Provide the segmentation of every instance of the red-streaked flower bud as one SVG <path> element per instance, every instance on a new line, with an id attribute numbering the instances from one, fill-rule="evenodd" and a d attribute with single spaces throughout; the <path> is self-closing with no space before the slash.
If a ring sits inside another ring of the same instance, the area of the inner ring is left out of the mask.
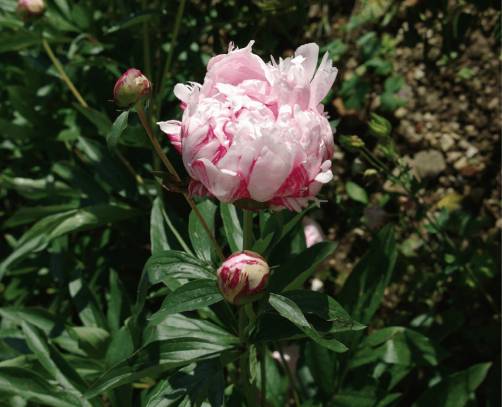
<path id="1" fill-rule="evenodd" d="M 139 70 L 134 68 L 131 68 L 126 71 L 117 81 L 114 87 L 114 98 L 116 103 L 121 107 L 127 107 L 132 105 L 151 93 L 151 84 L 147 77 Z"/>
<path id="2" fill-rule="evenodd" d="M 44 0 L 19 0 L 17 4 L 17 13 L 24 19 L 26 19 L 39 16 L 43 14 L 45 10 L 45 5 Z"/>
<path id="3" fill-rule="evenodd" d="M 266 261 L 257 253 L 250 251 L 244 251 L 233 254 L 225 260 L 217 271 L 218 283 L 220 290 L 227 301 L 237 305 L 252 301 L 256 296 L 262 292 L 267 282 L 269 275 L 269 267 Z"/>

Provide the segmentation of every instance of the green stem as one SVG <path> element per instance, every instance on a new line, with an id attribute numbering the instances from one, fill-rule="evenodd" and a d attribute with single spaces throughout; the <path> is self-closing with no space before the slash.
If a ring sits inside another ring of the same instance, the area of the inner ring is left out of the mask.
<path id="1" fill-rule="evenodd" d="M 79 105 L 86 109 L 90 108 L 89 106 L 72 81 L 68 76 L 65 71 L 63 66 L 57 57 L 54 53 L 48 41 L 44 38 L 42 38 L 42 44 L 46 52 L 54 67 L 59 74 L 61 79 L 66 85 L 77 101 L 78 101 Z M 142 178 L 134 169 L 127 159 L 117 150 L 116 154 L 134 178 L 139 185 L 143 185 L 144 183 Z"/>
<path id="2" fill-rule="evenodd" d="M 240 386 L 243 392 L 248 407 L 252 407 L 256 405 L 256 399 L 253 394 L 250 384 L 249 371 L 249 349 L 246 334 L 246 328 L 248 319 L 246 314 L 245 305 L 240 305 L 238 313 L 238 330 L 241 349 L 241 354 L 239 358 Z"/>
<path id="3" fill-rule="evenodd" d="M 248 210 L 243 209 L 243 250 L 250 250 L 254 242 L 253 227 L 253 212 Z"/>
<path id="4" fill-rule="evenodd" d="M 42 44 L 46 52 L 58 73 L 63 81 L 77 100 L 82 107 L 88 108 L 88 105 L 71 80 L 67 75 L 61 63 L 56 56 L 52 50 L 49 44 L 45 38 L 42 39 Z"/>
<path id="5" fill-rule="evenodd" d="M 283 364 L 284 368 L 289 379 L 296 407 L 301 407 L 300 399 L 298 393 L 297 388 L 296 381 L 292 372 L 291 371 L 287 362 L 285 359 L 283 351 L 281 345 L 278 344 L 277 348 L 279 352 L 282 364 Z"/>
<path id="6" fill-rule="evenodd" d="M 172 164 L 167 157 L 154 134 L 141 103 L 142 102 L 136 103 L 136 109 L 141 123 L 144 128 L 151 143 L 155 151 L 170 174 L 174 177 L 176 181 L 180 182 L 181 178 Z M 199 220 L 207 234 L 219 258 L 223 262 L 225 258 L 222 250 L 215 238 L 207 223 L 192 198 L 186 193 L 182 193 L 185 199 Z"/>
<path id="7" fill-rule="evenodd" d="M 260 384 L 261 396 L 260 403 L 261 407 L 265 407 L 266 405 L 266 359 L 267 355 L 266 354 L 267 348 L 265 344 L 260 345 L 260 370 L 261 386 Z"/>
<path id="8" fill-rule="evenodd" d="M 152 81 L 151 72 L 151 63 L 150 42 L 148 22 L 144 22 L 142 27 L 143 35 L 143 51 L 144 67 L 146 75 Z M 145 11 L 147 2 L 147 0 L 142 0 L 142 10 Z"/>
<path id="9" fill-rule="evenodd" d="M 160 79 L 160 84 L 158 94 L 159 99 L 163 96 L 164 92 L 165 83 L 170 73 L 172 63 L 178 35 L 184 11 L 186 0 L 181 0 L 179 4 L 177 12 L 174 26 L 172 34 L 169 52 L 165 63 L 164 68 L 162 75 Z"/>

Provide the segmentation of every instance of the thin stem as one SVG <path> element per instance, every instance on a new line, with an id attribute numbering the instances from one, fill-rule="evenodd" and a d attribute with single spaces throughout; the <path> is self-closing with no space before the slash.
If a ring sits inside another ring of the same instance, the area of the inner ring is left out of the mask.
<path id="1" fill-rule="evenodd" d="M 165 83 L 168 76 L 170 72 L 177 40 L 178 35 L 184 11 L 186 0 L 181 0 L 178 7 L 174 26 L 172 34 L 169 52 L 165 63 L 163 72 L 160 80 L 160 84 L 158 93 L 158 97 L 161 98 L 164 92 Z"/>
<path id="2" fill-rule="evenodd" d="M 81 106 L 87 109 L 89 106 L 76 87 L 66 73 L 63 66 L 54 53 L 48 42 L 45 38 L 42 38 L 42 43 L 45 50 L 50 59 L 61 78 Z M 139 185 L 143 185 L 143 180 L 141 176 L 134 171 L 134 169 L 127 159 L 117 150 L 116 154 L 118 157 L 126 167 L 128 171 L 132 174 L 136 181 Z"/>
<path id="3" fill-rule="evenodd" d="M 147 77 L 151 79 L 151 64 L 150 43 L 149 32 L 148 21 L 144 22 L 142 27 L 143 35 L 143 52 L 144 66 L 145 72 Z M 142 0 L 142 10 L 145 11 L 147 0 Z"/>
<path id="4" fill-rule="evenodd" d="M 243 209 L 243 250 L 247 250 L 251 249 L 254 239 L 253 232 L 253 212 L 248 210 Z"/>
<path id="5" fill-rule="evenodd" d="M 152 130 L 141 103 L 137 103 L 136 108 L 140 121 L 144 128 L 156 153 L 170 174 L 179 182 L 182 180 L 176 170 L 163 151 L 159 143 Z M 225 257 L 221 248 L 216 240 L 207 223 L 192 198 L 186 193 L 182 194 L 205 230 L 217 254 L 221 261 L 224 261 Z"/>
<path id="6" fill-rule="evenodd" d="M 281 345 L 278 344 L 277 348 L 283 365 L 290 382 L 295 404 L 297 407 L 301 407 L 301 405 L 298 393 L 296 386 L 296 382 L 292 372 L 291 371 L 287 362 L 285 359 L 283 351 Z"/>
<path id="7" fill-rule="evenodd" d="M 238 313 L 238 331 L 241 349 L 241 354 L 239 358 L 240 385 L 245 397 L 248 407 L 252 407 L 256 405 L 256 400 L 253 396 L 252 392 L 250 388 L 249 375 L 249 362 L 248 364 L 249 356 L 249 350 L 245 331 L 247 324 L 247 317 L 245 307 L 244 305 L 240 305 Z"/>
<path id="8" fill-rule="evenodd" d="M 266 405 L 266 355 L 267 357 L 266 352 L 267 349 L 265 344 L 260 345 L 260 373 L 261 383 L 260 387 L 261 393 L 260 403 L 261 407 L 265 407 Z"/>
<path id="9" fill-rule="evenodd" d="M 178 241 L 178 242 L 186 252 L 192 255 L 194 254 L 172 223 L 170 219 L 164 209 L 162 207 L 162 214 L 165 221 L 173 234 Z"/>
<path id="10" fill-rule="evenodd" d="M 179 182 L 181 179 L 174 167 L 169 160 L 162 150 L 161 146 L 153 133 L 152 129 L 144 111 L 142 104 L 140 102 L 136 104 L 136 108 L 140 121 L 146 132 L 155 151 L 171 175 Z"/>
<path id="11" fill-rule="evenodd" d="M 44 48 L 55 68 L 58 72 L 61 78 L 75 97 L 81 106 L 88 108 L 88 105 L 65 72 L 63 66 L 55 55 L 46 39 L 42 37 L 42 44 Z"/>

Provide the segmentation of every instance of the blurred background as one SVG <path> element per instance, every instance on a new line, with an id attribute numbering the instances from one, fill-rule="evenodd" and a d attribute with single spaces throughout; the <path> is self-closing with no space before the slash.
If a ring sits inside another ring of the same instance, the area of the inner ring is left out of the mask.
<path id="1" fill-rule="evenodd" d="M 396 272 L 385 292 L 384 304 L 369 329 L 402 325 L 427 335 L 441 348 L 439 363 L 431 365 L 418 360 L 396 385 L 403 396 L 396 405 L 409 407 L 426 386 L 438 378 L 487 360 L 495 363 L 469 406 L 500 406 L 500 285 L 501 177 L 500 166 L 501 102 L 500 98 L 501 28 L 500 3 L 489 0 L 331 0 L 320 1 L 282 0 L 216 1 L 50 0 L 44 16 L 22 20 L 16 13 L 16 1 L 0 0 L 0 230 L 0 307 L 37 306 L 74 320 L 85 319 L 73 305 L 75 280 L 82 285 L 98 310 L 106 304 L 112 286 L 133 297 L 143 266 L 150 253 L 151 222 L 156 222 L 148 192 L 159 188 L 154 175 L 158 167 L 137 118 L 130 115 L 129 124 L 117 144 L 110 135 L 112 123 L 120 113 L 113 101 L 113 85 L 122 72 L 131 67 L 141 69 L 153 84 L 156 94 L 149 107 L 152 122 L 180 118 L 181 112 L 171 90 L 177 82 L 203 81 L 206 63 L 213 55 L 226 52 L 230 41 L 242 48 L 254 39 L 254 51 L 265 59 L 291 55 L 300 44 L 316 42 L 340 70 L 335 85 L 325 101 L 337 146 L 333 161 L 335 180 L 321 191 L 322 206 L 309 214 L 319 223 L 326 238 L 340 244 L 333 257 L 316 272 L 314 287 L 335 296 L 370 243 L 372 233 L 391 222 L 396 227 L 399 255 Z M 177 194 L 165 192 L 164 207 L 171 223 L 183 225 L 190 210 Z M 11 326 L 1 308 L 0 361 L 20 353 L 6 338 Z M 77 100 L 62 79 L 56 63 L 60 63 L 84 100 Z M 161 143 L 182 172 L 182 163 L 164 138 Z M 114 282 L 119 277 L 120 289 Z"/>

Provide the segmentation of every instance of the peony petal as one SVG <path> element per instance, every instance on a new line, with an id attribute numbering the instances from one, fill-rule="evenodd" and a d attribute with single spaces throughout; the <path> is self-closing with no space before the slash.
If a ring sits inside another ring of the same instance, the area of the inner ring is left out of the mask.
<path id="1" fill-rule="evenodd" d="M 274 194 L 280 187 L 290 172 L 294 164 L 290 153 L 287 147 L 271 139 L 268 145 L 264 145 L 251 171 L 248 184 L 248 188 L 251 198 L 259 202 L 265 202 L 273 198 Z"/>
<path id="2" fill-rule="evenodd" d="M 317 63 L 319 52 L 319 48 L 317 44 L 313 43 L 308 43 L 310 44 L 305 44 L 299 47 L 295 52 L 295 56 L 303 56 L 305 59 L 302 65 L 305 71 L 305 75 L 310 82 L 314 74 Z"/>
<path id="3" fill-rule="evenodd" d="M 311 83 L 311 93 L 310 102 L 309 106 L 314 110 L 317 106 L 327 94 L 333 85 L 336 78 L 338 72 L 337 68 L 333 67 L 331 60 L 328 60 L 328 53 L 325 53 L 323 57 L 320 65 Z"/>

